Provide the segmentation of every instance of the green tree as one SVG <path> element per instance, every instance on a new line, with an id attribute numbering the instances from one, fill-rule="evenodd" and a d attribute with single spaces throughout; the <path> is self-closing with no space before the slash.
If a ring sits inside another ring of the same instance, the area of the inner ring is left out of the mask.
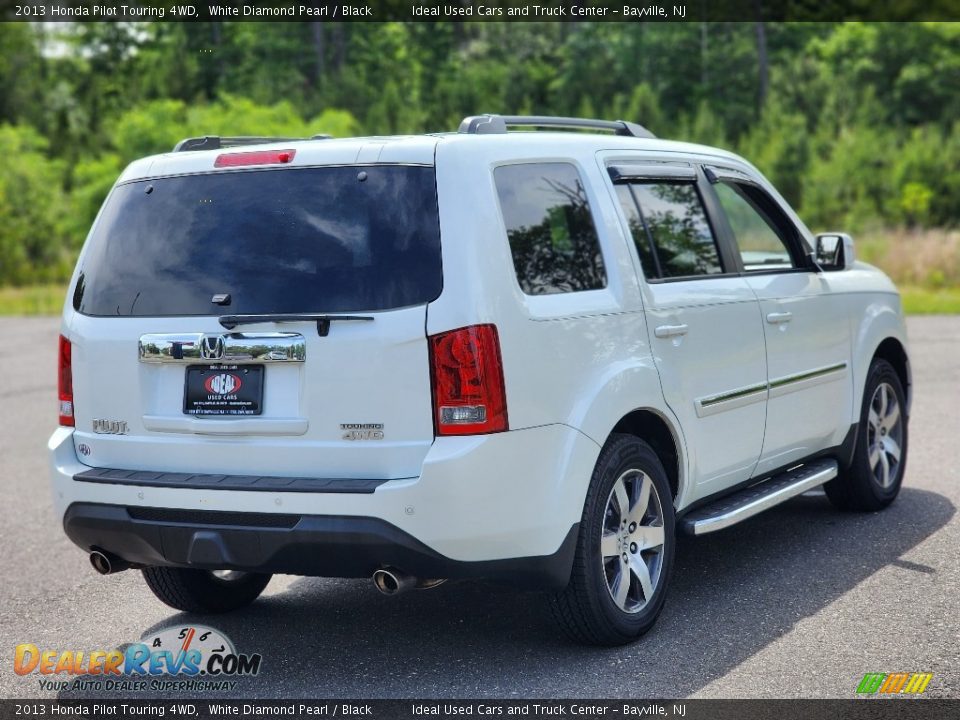
<path id="1" fill-rule="evenodd" d="M 761 118 L 744 137 L 739 146 L 739 151 L 759 168 L 793 206 L 799 207 L 802 202 L 802 180 L 807 170 L 810 155 L 809 132 L 805 118 L 801 113 L 789 109 L 777 98 L 771 98 L 765 107 Z"/>
<path id="2" fill-rule="evenodd" d="M 68 245 L 63 228 L 65 199 L 60 189 L 61 166 L 44 156 L 45 140 L 32 128 L 24 126 L 0 125 L 0 155 L 4 160 L 0 165 L 0 270 L 0 284 L 20 284 L 28 282 L 47 282 L 64 278 L 69 273 L 69 258 L 66 251 Z"/>
<path id="3" fill-rule="evenodd" d="M 813 158 L 802 185 L 803 215 L 808 224 L 822 229 L 832 225 L 853 231 L 881 224 L 885 216 L 887 198 L 891 196 L 892 188 L 891 167 L 896 145 L 895 135 L 891 130 L 861 126 L 844 128 L 825 154 Z"/>
<path id="4" fill-rule="evenodd" d="M 0 23 L 0 122 L 30 122 L 39 123 L 42 119 L 42 114 L 35 101 L 35 94 L 43 85 L 43 62 L 35 30 L 28 23 Z"/>

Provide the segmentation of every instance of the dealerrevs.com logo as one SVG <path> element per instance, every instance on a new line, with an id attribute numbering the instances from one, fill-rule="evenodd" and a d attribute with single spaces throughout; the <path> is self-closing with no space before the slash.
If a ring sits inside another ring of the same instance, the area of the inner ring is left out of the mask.
<path id="1" fill-rule="evenodd" d="M 138 642 L 112 650 L 65 650 L 43 649 L 32 643 L 16 645 L 14 656 L 14 671 L 21 676 L 38 675 L 41 689 L 55 691 L 88 690 L 141 691 L 176 690 L 180 691 L 233 690 L 237 684 L 235 678 L 258 675 L 263 657 L 258 653 L 250 654 L 238 653 L 232 641 L 220 631 L 204 626 L 177 626 L 147 635 Z"/>

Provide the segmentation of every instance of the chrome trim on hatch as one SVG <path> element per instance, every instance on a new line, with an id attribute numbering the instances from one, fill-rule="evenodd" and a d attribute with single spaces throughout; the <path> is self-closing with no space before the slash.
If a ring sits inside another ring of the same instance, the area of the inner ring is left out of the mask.
<path id="1" fill-rule="evenodd" d="M 240 364 L 247 363 L 305 362 L 306 345 L 304 337 L 298 333 L 167 333 L 163 334 L 147 334 L 140 337 L 138 349 L 140 363 L 198 362 Z"/>

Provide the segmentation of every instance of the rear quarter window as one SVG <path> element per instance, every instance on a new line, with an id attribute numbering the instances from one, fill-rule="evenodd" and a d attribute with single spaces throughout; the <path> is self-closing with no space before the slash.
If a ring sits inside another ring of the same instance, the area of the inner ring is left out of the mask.
<path id="1" fill-rule="evenodd" d="M 606 276 L 596 229 L 582 180 L 576 167 L 568 163 L 529 163 L 497 167 L 493 173 L 518 283 L 527 295 L 542 295 L 599 289 L 606 286 Z"/>

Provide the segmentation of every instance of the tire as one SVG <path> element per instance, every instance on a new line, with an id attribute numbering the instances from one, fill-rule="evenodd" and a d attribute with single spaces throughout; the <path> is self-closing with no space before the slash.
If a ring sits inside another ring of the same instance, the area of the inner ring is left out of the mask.
<path id="1" fill-rule="evenodd" d="M 675 552 L 675 524 L 672 493 L 662 464 L 650 446 L 632 435 L 614 434 L 608 441 L 601 452 L 591 479 L 584 507 L 570 582 L 566 588 L 551 598 L 551 609 L 561 628 L 575 642 L 588 645 L 615 646 L 633 642 L 652 627 L 664 604 Z M 625 497 L 630 511 L 625 525 L 619 497 Z M 645 513 L 639 511 L 644 493 L 649 493 Z M 641 581 L 642 567 L 646 567 L 646 580 Z M 624 592 L 622 579 L 629 578 Z"/>
<path id="2" fill-rule="evenodd" d="M 905 413 L 906 407 L 905 394 L 898 375 L 887 361 L 877 358 L 871 364 L 866 380 L 853 459 L 848 468 L 842 468 L 838 477 L 825 484 L 824 489 L 831 502 L 841 510 L 867 512 L 886 508 L 897 496 L 901 486 L 907 461 L 908 439 L 908 419 Z"/>
<path id="3" fill-rule="evenodd" d="M 178 610 L 195 613 L 224 613 L 249 605 L 261 594 L 271 578 L 271 574 L 247 573 L 227 573 L 225 577 L 219 576 L 212 571 L 193 569 L 162 567 L 149 567 L 141 570 L 146 583 L 157 598 L 169 606 Z"/>

